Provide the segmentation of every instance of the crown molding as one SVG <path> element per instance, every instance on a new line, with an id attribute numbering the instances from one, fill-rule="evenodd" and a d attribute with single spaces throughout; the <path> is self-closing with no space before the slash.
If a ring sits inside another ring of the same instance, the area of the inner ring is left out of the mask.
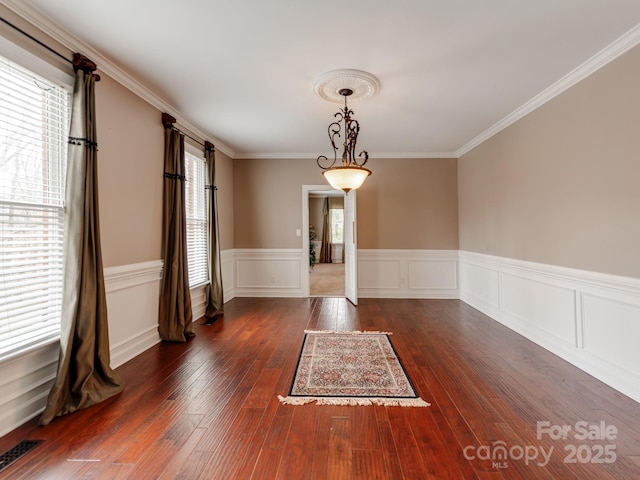
<path id="1" fill-rule="evenodd" d="M 290 153 L 292 152 L 280 153 L 277 152 L 273 153 L 245 152 L 239 152 L 235 155 L 237 159 L 252 159 L 250 160 L 259 159 L 300 159 L 304 160 L 311 159 L 315 160 L 318 155 L 316 154 L 306 152 L 298 153 Z"/>
<path id="2" fill-rule="evenodd" d="M 22 0 L 0 0 L 4 5 L 53 39 L 71 50 L 82 53 L 97 63 L 100 70 L 156 108 L 162 111 L 171 112 L 176 118 L 178 125 L 182 126 L 194 134 L 215 144 L 216 149 L 224 153 L 232 159 L 238 158 L 249 159 L 317 159 L 317 153 L 242 153 L 236 152 L 215 137 L 203 131 L 187 118 L 178 112 L 176 108 L 143 85 L 102 54 L 49 19 L 33 6 L 27 5 Z M 525 116 L 598 70 L 640 43 L 640 23 L 605 48 L 489 128 L 454 152 L 399 152 L 370 154 L 371 158 L 459 158 Z"/>
<path id="3" fill-rule="evenodd" d="M 208 140 L 215 145 L 216 150 L 223 152 L 232 159 L 236 157 L 236 153 L 221 141 L 213 136 L 203 131 L 181 113 L 173 106 L 143 85 L 137 80 L 119 67 L 101 53 L 51 20 L 34 7 L 26 4 L 20 0 L 1 0 L 5 6 L 59 43 L 68 48 L 72 51 L 82 53 L 98 64 L 98 69 L 153 106 L 163 112 L 169 112 L 175 116 L 178 124 L 204 140 Z"/>
<path id="4" fill-rule="evenodd" d="M 457 158 L 456 152 L 385 152 L 375 153 L 370 155 L 370 158 L 391 159 L 427 159 L 450 158 Z"/>
<path id="5" fill-rule="evenodd" d="M 369 154 L 369 160 L 382 159 L 416 159 L 457 158 L 456 152 L 426 152 L 422 153 L 410 152 L 374 152 Z M 303 153 L 259 153 L 241 152 L 236 154 L 235 158 L 242 159 L 309 159 L 316 160 L 318 156 L 318 152 L 312 153 L 307 152 Z"/>
<path id="6" fill-rule="evenodd" d="M 464 145 L 455 153 L 458 158 L 467 153 L 490 138 L 525 116 L 584 79 L 640 43 L 640 23 L 626 33 L 550 86 L 538 94 L 488 129 Z"/>

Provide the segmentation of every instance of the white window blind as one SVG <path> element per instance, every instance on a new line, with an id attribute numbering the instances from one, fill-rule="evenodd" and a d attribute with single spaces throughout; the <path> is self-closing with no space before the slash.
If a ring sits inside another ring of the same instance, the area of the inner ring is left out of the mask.
<path id="1" fill-rule="evenodd" d="M 0 359 L 39 344 L 59 337 L 62 288 L 62 267 L 64 220 L 64 184 L 70 105 L 70 92 L 0 56 Z"/>
<path id="2" fill-rule="evenodd" d="M 207 232 L 208 228 L 207 197 L 205 187 L 206 169 L 205 160 L 186 151 L 185 156 L 186 178 L 186 213 L 187 219 L 186 223 L 189 282 L 190 288 L 208 282 L 207 249 Z"/>

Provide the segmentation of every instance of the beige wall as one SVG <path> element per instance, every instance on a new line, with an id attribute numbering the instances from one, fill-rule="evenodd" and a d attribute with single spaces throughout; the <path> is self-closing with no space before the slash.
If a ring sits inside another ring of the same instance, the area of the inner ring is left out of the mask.
<path id="1" fill-rule="evenodd" d="M 96 103 L 99 149 L 98 157 L 101 229 L 104 265 L 108 267 L 161 259 L 164 131 L 161 121 L 161 112 L 107 76 L 102 74 L 102 79 L 96 86 Z M 216 152 L 216 176 L 221 250 L 233 249 L 233 169 L 232 160 L 222 152 Z"/>
<path id="2" fill-rule="evenodd" d="M 233 161 L 225 154 L 216 150 L 216 183 L 217 187 L 218 219 L 220 246 L 221 250 L 229 250 L 234 248 L 234 230 L 233 226 L 234 218 L 234 206 Z"/>
<path id="3" fill-rule="evenodd" d="M 296 229 L 302 229 L 302 185 L 307 184 L 321 185 L 324 180 L 313 160 L 262 160 L 250 160 L 234 159 L 233 164 L 234 198 L 234 248 L 302 248 L 302 238 L 296 236 Z"/>
<path id="4" fill-rule="evenodd" d="M 571 88 L 459 159 L 460 249 L 464 250 L 626 276 L 640 277 L 640 48 L 637 47 Z"/>
<path id="5" fill-rule="evenodd" d="M 457 249 L 458 241 L 456 159 L 372 159 L 368 165 L 373 173 L 357 193 L 358 223 L 358 247 L 370 249 Z M 314 160 L 234 160 L 234 220 L 235 248 L 300 248 L 303 240 L 295 235 L 295 230 L 302 228 L 302 185 L 319 185 L 326 184 Z"/>
<path id="6" fill-rule="evenodd" d="M 367 249 L 458 249 L 457 188 L 457 159 L 383 159 L 371 161 L 372 174 L 366 181 L 365 186 L 358 191 L 358 248 Z"/>
<path id="7" fill-rule="evenodd" d="M 103 258 L 106 267 L 161 259 L 161 241 L 164 131 L 161 121 L 161 112 L 107 76 L 101 73 L 101 81 L 96 84 L 96 98 L 97 132 L 99 145 L 98 162 L 100 212 Z"/>

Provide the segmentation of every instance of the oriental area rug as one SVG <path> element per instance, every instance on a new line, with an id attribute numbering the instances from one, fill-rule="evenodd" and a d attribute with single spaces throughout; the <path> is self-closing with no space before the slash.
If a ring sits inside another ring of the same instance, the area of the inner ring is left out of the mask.
<path id="1" fill-rule="evenodd" d="M 296 370 L 288 396 L 277 396 L 282 404 L 301 405 L 314 402 L 319 405 L 372 405 L 426 407 L 430 404 L 418 397 L 389 339 L 389 333 L 379 332 L 344 332 L 306 331 Z"/>

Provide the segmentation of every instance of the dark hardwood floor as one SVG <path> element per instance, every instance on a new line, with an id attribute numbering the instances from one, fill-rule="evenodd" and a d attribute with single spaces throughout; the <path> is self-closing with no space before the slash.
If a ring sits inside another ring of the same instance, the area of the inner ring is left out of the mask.
<path id="1" fill-rule="evenodd" d="M 25 439 L 44 439 L 43 443 L 0 474 L 0 478 L 23 479 L 398 479 L 640 479 L 640 405 L 457 300 L 386 300 L 363 299 L 356 309 L 343 298 L 285 299 L 236 299 L 226 304 L 226 316 L 211 326 L 196 326 L 197 337 L 184 344 L 159 344 L 117 369 L 128 383 L 124 393 L 99 405 L 55 420 L 47 427 L 37 427 L 35 419 L 0 439 L 0 452 Z M 433 404 L 428 408 L 365 406 L 283 406 L 276 397 L 287 394 L 305 329 L 330 330 L 380 330 L 393 332 L 392 341 L 420 396 Z M 565 439 L 551 438 L 564 424 L 572 427 Z M 576 438 L 584 426 L 596 439 Z M 538 432 L 538 422 L 546 422 L 547 430 Z M 490 459 L 502 452 L 507 451 L 503 459 Z M 602 424 L 610 431 L 596 432 Z"/>

